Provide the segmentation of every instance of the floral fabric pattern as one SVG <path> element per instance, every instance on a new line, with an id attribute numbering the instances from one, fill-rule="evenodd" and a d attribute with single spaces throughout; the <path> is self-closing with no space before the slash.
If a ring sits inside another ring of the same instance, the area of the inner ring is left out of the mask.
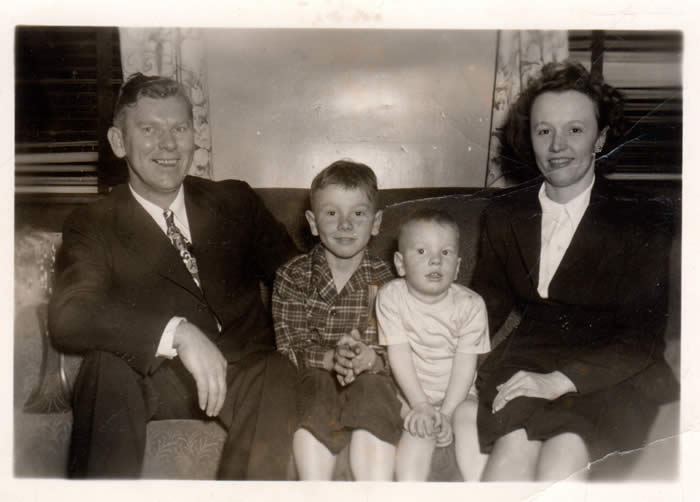
<path id="1" fill-rule="evenodd" d="M 25 307 L 48 302 L 51 293 L 54 268 L 54 263 L 56 252 L 62 241 L 62 236 L 60 232 L 45 232 L 25 228 L 16 230 L 15 237 L 15 305 L 17 312 Z"/>
<path id="2" fill-rule="evenodd" d="M 532 78 L 536 76 L 544 64 L 553 61 L 562 61 L 568 57 L 568 32 L 563 30 L 555 31 L 531 30 L 514 31 L 510 30 L 500 30 L 498 37 L 498 49 L 493 104 L 493 108 L 489 162 L 487 176 L 487 187 L 504 187 L 505 183 L 500 165 L 497 160 L 499 142 L 496 136 L 497 129 L 502 125 L 510 107 L 514 103 L 522 89 L 526 87 Z"/>
<path id="3" fill-rule="evenodd" d="M 189 174 L 212 179 L 211 154 L 211 136 L 209 122 L 209 105 L 206 63 L 204 53 L 204 44 L 200 30 L 184 28 L 120 28 L 120 39 L 122 63 L 124 79 L 137 72 L 152 76 L 157 75 L 174 79 L 184 85 L 189 91 L 189 96 L 193 106 L 193 113 L 196 148 L 192 165 Z"/>

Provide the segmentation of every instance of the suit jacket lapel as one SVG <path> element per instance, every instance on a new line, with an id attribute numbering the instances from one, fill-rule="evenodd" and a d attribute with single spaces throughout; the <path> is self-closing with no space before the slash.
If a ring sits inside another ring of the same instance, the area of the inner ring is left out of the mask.
<path id="1" fill-rule="evenodd" d="M 594 270 L 604 257 L 608 256 L 611 237 L 616 234 L 610 220 L 615 216 L 609 212 L 615 210 L 611 205 L 611 196 L 608 192 L 604 180 L 597 181 L 592 191 L 590 202 L 575 232 L 571 242 L 550 284 L 550 296 L 558 296 L 564 293 L 558 289 L 560 285 L 564 287 L 573 282 L 579 284 L 585 283 L 585 278 L 594 276 Z"/>
<path id="2" fill-rule="evenodd" d="M 529 189 L 524 190 L 510 221 L 511 228 L 518 244 L 518 249 L 529 279 L 535 290 L 537 289 L 539 274 L 542 211 L 537 196 L 537 191 L 541 185 L 537 184 Z"/>
<path id="3" fill-rule="evenodd" d="M 220 209 L 210 195 L 198 189 L 196 185 L 189 183 L 186 178 L 184 183 L 186 208 L 193 245 L 193 252 L 198 264 L 200 281 L 202 282 L 202 287 L 206 292 L 206 287 L 211 284 L 211 280 L 218 280 L 221 273 L 221 260 L 217 256 L 226 242 L 224 235 L 220 235 L 221 229 L 217 223 L 221 221 L 219 214 Z"/>
<path id="4" fill-rule="evenodd" d="M 115 195 L 118 199 L 117 204 L 116 224 L 117 232 L 123 244 L 133 255 L 135 260 L 147 262 L 152 270 L 196 295 L 201 296 L 199 289 L 181 259 L 179 254 L 168 238 L 150 216 L 132 196 L 127 185 L 123 185 L 114 189 Z"/>

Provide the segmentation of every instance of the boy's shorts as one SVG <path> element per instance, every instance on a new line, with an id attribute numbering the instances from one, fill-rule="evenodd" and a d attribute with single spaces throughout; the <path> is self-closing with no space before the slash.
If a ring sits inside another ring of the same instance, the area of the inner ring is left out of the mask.
<path id="1" fill-rule="evenodd" d="M 298 409 L 299 417 L 299 428 L 306 429 L 335 455 L 339 453 L 350 441 L 352 432 L 357 429 L 364 429 L 382 441 L 396 445 L 400 438 L 402 430 L 402 421 L 400 417 L 400 403 L 397 397 L 397 389 L 389 376 L 364 372 L 351 383 L 344 387 L 339 384 L 334 373 L 311 367 L 301 372 Z"/>

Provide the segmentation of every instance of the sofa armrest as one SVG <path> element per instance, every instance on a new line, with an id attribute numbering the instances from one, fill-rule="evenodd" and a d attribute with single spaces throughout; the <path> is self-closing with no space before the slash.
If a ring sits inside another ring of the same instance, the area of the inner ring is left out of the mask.
<path id="1" fill-rule="evenodd" d="M 48 329 L 48 307 L 46 303 L 36 306 L 35 312 L 38 322 L 41 351 L 41 360 L 37 385 L 32 391 L 23 406 L 23 411 L 27 413 L 38 413 L 43 414 L 64 412 L 71 410 L 72 383 L 81 358 L 77 356 L 71 356 L 58 352 L 53 346 L 50 339 Z"/>

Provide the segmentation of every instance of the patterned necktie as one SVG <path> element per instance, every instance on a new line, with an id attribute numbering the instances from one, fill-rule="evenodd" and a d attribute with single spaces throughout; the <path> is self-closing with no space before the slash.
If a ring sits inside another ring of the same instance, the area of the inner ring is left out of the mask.
<path id="1" fill-rule="evenodd" d="M 201 288 L 198 272 L 197 262 L 190 250 L 190 244 L 175 224 L 174 221 L 174 214 L 170 209 L 163 212 L 167 227 L 167 234 L 173 245 L 179 252 L 182 259 L 187 269 L 192 276 L 196 284 Z"/>

